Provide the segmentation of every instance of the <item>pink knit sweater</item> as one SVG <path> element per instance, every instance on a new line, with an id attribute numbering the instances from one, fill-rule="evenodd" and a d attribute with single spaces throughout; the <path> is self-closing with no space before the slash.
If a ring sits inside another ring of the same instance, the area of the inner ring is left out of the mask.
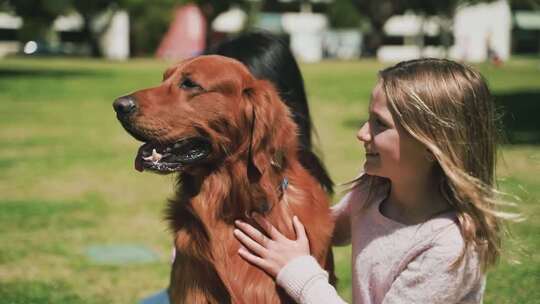
<path id="1" fill-rule="evenodd" d="M 467 253 L 457 268 L 451 268 L 452 263 L 460 256 L 464 243 L 453 213 L 444 214 L 418 225 L 405 225 L 391 220 L 380 213 L 379 205 L 388 194 L 389 187 L 383 187 L 376 192 L 367 208 L 360 208 L 366 203 L 367 191 L 364 186 L 358 186 L 344 197 L 333 209 L 336 220 L 336 227 L 334 242 L 343 244 L 352 243 L 352 271 L 353 303 L 481 303 L 485 285 L 485 279 L 480 270 L 478 257 L 473 250 Z M 328 282 L 328 275 L 311 256 L 303 256 L 295 259 L 287 264 L 278 274 L 277 281 L 298 303 L 322 303 L 326 304 L 345 303 L 338 295 L 336 291 Z"/>

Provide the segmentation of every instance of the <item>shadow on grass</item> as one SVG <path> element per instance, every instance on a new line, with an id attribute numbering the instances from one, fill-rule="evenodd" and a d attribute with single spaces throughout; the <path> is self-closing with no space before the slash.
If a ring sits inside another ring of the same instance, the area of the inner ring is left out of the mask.
<path id="1" fill-rule="evenodd" d="M 59 78 L 82 77 L 105 77 L 110 74 L 103 71 L 87 69 L 44 69 L 10 68 L 0 68 L 0 79 L 5 78 Z"/>
<path id="2" fill-rule="evenodd" d="M 495 103 L 498 113 L 501 118 L 503 140 L 505 144 L 540 144 L 540 90 L 525 91 L 507 92 L 494 94 Z M 359 128 L 366 119 L 365 117 L 348 117 L 342 121 L 342 125 L 348 129 L 355 130 Z"/>

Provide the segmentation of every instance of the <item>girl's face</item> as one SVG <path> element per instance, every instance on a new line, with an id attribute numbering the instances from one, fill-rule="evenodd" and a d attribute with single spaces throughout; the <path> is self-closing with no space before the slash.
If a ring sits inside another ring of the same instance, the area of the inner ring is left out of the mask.
<path id="1" fill-rule="evenodd" d="M 365 173 L 390 179 L 392 182 L 405 181 L 410 178 L 419 177 L 419 174 L 429 174 L 430 170 L 433 166 L 433 162 L 429 160 L 430 153 L 427 148 L 409 134 L 393 117 L 389 109 L 381 81 L 373 88 L 369 109 L 369 120 L 358 130 L 357 137 L 364 144 L 366 155 L 366 160 L 364 166 Z"/>

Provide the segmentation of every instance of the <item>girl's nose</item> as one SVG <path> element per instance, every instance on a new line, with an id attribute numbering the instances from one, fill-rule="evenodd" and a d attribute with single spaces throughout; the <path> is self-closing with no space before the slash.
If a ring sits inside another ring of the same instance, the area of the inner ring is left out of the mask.
<path id="1" fill-rule="evenodd" d="M 371 134 L 369 124 L 369 122 L 365 122 L 359 130 L 358 129 L 357 135 L 357 139 L 363 142 L 367 142 L 371 141 Z"/>

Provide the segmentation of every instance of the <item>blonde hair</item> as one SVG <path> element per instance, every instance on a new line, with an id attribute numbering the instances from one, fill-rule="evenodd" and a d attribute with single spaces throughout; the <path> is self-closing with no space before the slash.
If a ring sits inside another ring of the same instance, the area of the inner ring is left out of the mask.
<path id="1" fill-rule="evenodd" d="M 511 213 L 498 212 L 496 208 L 500 203 L 495 186 L 495 175 L 497 132 L 495 111 L 491 95 L 485 80 L 478 72 L 461 64 L 446 59 L 419 59 L 399 63 L 380 72 L 380 79 L 392 115 L 411 135 L 427 147 L 434 156 L 437 166 L 437 176 L 440 180 L 440 192 L 457 214 L 457 218 L 465 246 L 460 258 L 452 265 L 457 265 L 463 258 L 468 249 L 473 248 L 478 254 L 483 270 L 495 264 L 500 254 L 501 242 L 501 219 L 513 217 Z M 371 184 L 378 181 L 372 179 Z"/>

